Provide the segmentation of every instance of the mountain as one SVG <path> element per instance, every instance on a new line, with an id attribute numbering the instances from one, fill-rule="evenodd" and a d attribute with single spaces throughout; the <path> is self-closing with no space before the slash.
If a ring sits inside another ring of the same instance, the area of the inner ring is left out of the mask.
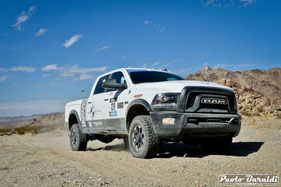
<path id="1" fill-rule="evenodd" d="M 6 117 L 0 117 L 0 126 L 6 126 L 14 123 L 28 120 L 35 119 L 36 119 L 42 116 L 44 114 L 33 114 L 35 115 L 26 116 L 22 116 Z"/>
<path id="2" fill-rule="evenodd" d="M 233 72 L 228 70 L 222 69 L 212 69 L 208 66 L 204 66 L 197 73 L 191 74 L 186 77 L 187 80 L 200 80 L 204 81 L 213 82 L 231 87 L 235 91 L 238 102 L 238 107 L 240 114 L 248 116 L 252 115 L 281 114 L 281 68 L 277 67 L 266 70 L 256 69 L 252 70 L 238 71 Z"/>
<path id="3" fill-rule="evenodd" d="M 21 121 L 16 121 L 12 119 L 13 117 L 8 117 L 10 121 L 9 125 L 4 125 L 0 126 L 1 129 L 1 127 L 4 128 L 6 127 L 11 128 L 27 126 L 59 126 L 63 127 L 64 123 L 64 113 L 52 113 L 50 114 L 43 114 L 39 116 L 35 115 L 32 119 L 31 116 L 24 118 L 15 117 L 17 119 L 21 119 Z"/>

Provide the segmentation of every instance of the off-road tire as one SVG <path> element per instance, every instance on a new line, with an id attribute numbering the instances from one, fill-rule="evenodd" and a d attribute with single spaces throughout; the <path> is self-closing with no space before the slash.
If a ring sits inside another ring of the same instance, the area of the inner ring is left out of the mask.
<path id="1" fill-rule="evenodd" d="M 219 139 L 218 139 L 207 141 L 201 143 L 200 146 L 204 153 L 211 153 L 228 154 L 230 151 L 232 142 L 232 138 L 221 138 Z"/>
<path id="2" fill-rule="evenodd" d="M 86 134 L 82 134 L 84 133 L 80 130 L 80 128 L 78 124 L 73 124 L 70 130 L 70 144 L 71 150 L 76 151 L 85 151 L 87 147 L 87 145 L 88 139 Z"/>
<path id="3" fill-rule="evenodd" d="M 129 132 L 129 140 L 128 138 L 129 146 L 130 150 L 133 156 L 139 158 L 151 158 L 155 156 L 157 154 L 159 146 L 159 140 L 155 134 L 153 128 L 152 124 L 151 117 L 147 115 L 140 115 L 135 117 L 132 121 L 130 125 Z M 134 141 L 135 137 L 136 137 L 135 132 L 140 128 L 142 129 L 143 137 L 143 143 L 140 149 L 139 150 L 137 144 L 136 146 L 136 141 Z"/>

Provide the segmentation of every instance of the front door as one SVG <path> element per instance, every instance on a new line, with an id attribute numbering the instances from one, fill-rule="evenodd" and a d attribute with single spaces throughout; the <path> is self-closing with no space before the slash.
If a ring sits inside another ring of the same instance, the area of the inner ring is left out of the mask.
<path id="1" fill-rule="evenodd" d="M 128 103 L 128 93 L 129 89 L 115 89 L 111 90 L 109 90 L 109 92 L 106 97 L 110 96 L 108 102 L 110 110 L 108 113 L 108 121 L 105 125 L 105 130 L 108 130 L 109 132 L 116 133 L 126 133 L 125 112 L 125 105 L 129 104 Z M 126 84 L 126 82 L 125 77 L 121 71 L 120 71 L 113 73 L 110 78 L 111 79 L 115 79 L 117 83 L 121 83 Z"/>

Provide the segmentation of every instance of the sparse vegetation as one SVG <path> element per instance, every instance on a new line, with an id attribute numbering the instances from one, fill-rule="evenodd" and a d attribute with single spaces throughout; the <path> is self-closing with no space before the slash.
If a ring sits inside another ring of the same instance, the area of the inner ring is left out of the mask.
<path id="1" fill-rule="evenodd" d="M 280 112 L 276 114 L 277 118 L 277 119 L 281 119 L 281 112 Z"/>
<path id="2" fill-rule="evenodd" d="M 244 110 L 240 111 L 240 114 L 246 116 L 250 116 L 252 115 L 248 112 Z"/>
<path id="3" fill-rule="evenodd" d="M 30 132 L 37 134 L 38 132 L 42 127 L 43 126 L 25 126 L 23 127 L 15 128 L 15 132 L 20 135 L 21 135 L 28 133 L 32 133 Z"/>
<path id="4" fill-rule="evenodd" d="M 14 128 L 0 129 L 0 135 L 7 135 L 16 134 L 23 135 L 29 133 L 36 134 L 40 133 L 47 132 L 54 130 L 58 128 L 58 126 L 54 125 L 51 125 L 47 126 L 26 126 Z"/>

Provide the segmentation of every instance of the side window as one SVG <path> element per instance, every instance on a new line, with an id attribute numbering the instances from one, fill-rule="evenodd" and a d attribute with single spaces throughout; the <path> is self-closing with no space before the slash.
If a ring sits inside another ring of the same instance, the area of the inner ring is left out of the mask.
<path id="1" fill-rule="evenodd" d="M 97 84 L 95 89 L 94 94 L 97 94 L 105 92 L 105 90 L 102 86 L 102 82 L 109 78 L 109 75 L 107 75 L 105 76 L 100 78 Z"/>
<path id="2" fill-rule="evenodd" d="M 116 72 L 112 74 L 111 79 L 115 79 L 116 81 L 116 83 L 125 83 L 126 85 L 126 81 L 124 76 L 122 72 Z M 106 91 L 108 92 L 109 91 L 114 91 L 118 89 L 107 89 Z"/>
<path id="3" fill-rule="evenodd" d="M 111 79 L 116 79 L 116 83 L 126 83 L 125 78 L 122 72 L 115 72 L 114 74 L 113 72 Z"/>

